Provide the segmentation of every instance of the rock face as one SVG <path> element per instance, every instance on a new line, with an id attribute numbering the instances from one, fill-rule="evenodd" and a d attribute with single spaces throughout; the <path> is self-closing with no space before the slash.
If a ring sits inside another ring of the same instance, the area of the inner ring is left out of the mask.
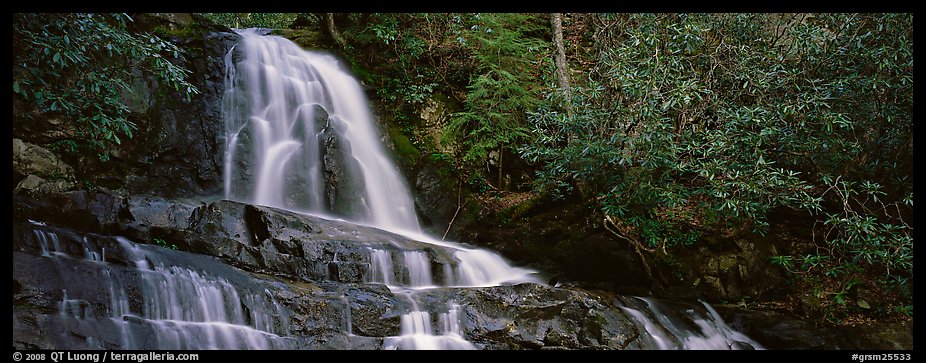
<path id="1" fill-rule="evenodd" d="M 457 205 L 466 201 L 462 195 L 460 200 L 457 199 L 457 185 L 453 179 L 441 173 L 441 164 L 424 158 L 419 164 L 414 181 L 414 198 L 418 216 L 424 228 L 436 235 L 443 235 L 452 219 L 453 224 L 447 235 L 453 238 L 460 236 L 456 233 L 472 222 L 463 215 L 466 213 L 457 213 Z"/>
<path id="2" fill-rule="evenodd" d="M 111 177 L 117 180 L 126 175 L 123 184 L 126 190 L 133 193 L 150 193 L 167 196 L 181 196 L 215 194 L 221 192 L 222 184 L 223 143 L 220 138 L 224 135 L 224 124 L 222 116 L 222 99 L 224 92 L 224 55 L 237 41 L 238 35 L 231 32 L 195 31 L 188 35 L 170 37 L 171 41 L 188 50 L 187 61 L 181 65 L 193 71 L 189 80 L 201 91 L 189 103 L 181 93 L 173 91 L 143 75 L 135 90 L 140 100 L 134 114 L 140 131 L 133 137 L 130 147 L 123 154 L 124 174 Z"/>
<path id="3" fill-rule="evenodd" d="M 13 141 L 13 152 L 12 157 L 14 173 L 22 175 L 35 175 L 39 177 L 47 179 L 54 178 L 73 180 L 74 172 L 73 168 L 62 161 L 53 153 L 45 148 L 14 138 Z"/>
<path id="4" fill-rule="evenodd" d="M 380 283 L 371 283 L 371 250 L 424 251 L 431 263 L 435 281 L 442 281 L 440 266 L 458 263 L 447 250 L 380 230 L 271 208 L 226 201 L 203 203 L 140 195 L 123 196 L 105 192 L 77 191 L 35 195 L 32 199 L 14 195 L 14 282 L 13 343 L 15 348 L 66 349 L 92 348 L 123 349 L 273 348 L 278 349 L 381 349 L 385 338 L 401 335 L 400 321 L 413 307 L 441 313 L 459 305 L 459 325 L 464 336 L 480 349 L 647 349 L 657 347 L 645 337 L 645 324 L 627 314 L 634 305 L 616 297 L 604 297 L 579 290 L 549 287 L 530 283 L 482 288 L 436 288 L 398 295 Z M 398 271 L 397 280 L 408 280 L 410 271 Z"/>
<path id="5" fill-rule="evenodd" d="M 50 151 L 42 147 L 14 138 L 12 159 L 13 165 L 13 181 L 17 184 L 14 193 L 18 193 L 22 191 L 31 192 L 59 192 L 73 189 L 76 185 L 74 181 L 74 170 Z"/>
<path id="6" fill-rule="evenodd" d="M 418 110 L 418 117 L 421 119 L 420 126 L 416 128 L 416 137 L 422 140 L 426 140 L 434 145 L 438 151 L 445 153 L 452 153 L 456 151 L 452 145 L 448 145 L 442 142 L 443 133 L 452 114 L 463 107 L 445 95 L 439 93 L 428 97 Z"/>
<path id="7" fill-rule="evenodd" d="M 171 59 L 174 64 L 191 71 L 188 79 L 200 91 L 188 100 L 183 92 L 176 91 L 142 69 L 130 69 L 133 78 L 128 83 L 131 89 L 123 94 L 124 100 L 130 111 L 127 118 L 138 127 L 131 138 L 123 138 L 123 142 L 112 149 L 113 157 L 106 163 L 99 162 L 95 156 L 77 157 L 69 161 L 79 172 L 81 178 L 94 184 L 114 189 L 124 189 L 133 193 L 152 193 L 168 196 L 206 195 L 220 193 L 222 186 L 222 165 L 224 125 L 222 117 L 222 101 L 224 92 L 225 54 L 237 41 L 238 35 L 201 17 L 188 14 L 142 14 L 130 25 L 131 31 L 152 32 L 176 44 L 186 52 L 183 60 Z M 41 169 L 17 171 L 24 173 L 16 178 L 16 183 L 31 174 L 45 181 L 52 181 L 62 178 L 63 174 L 53 178 L 51 174 L 74 173 L 50 153 L 29 143 L 45 144 L 75 136 L 77 132 L 72 120 L 61 119 L 59 115 L 44 114 L 35 116 L 37 121 L 14 127 L 15 136 L 27 142 L 14 141 L 14 171 L 17 167 L 17 155 L 34 159 L 22 159 L 20 165 Z M 33 178 L 24 187 L 49 191 L 73 189 L 69 186 L 56 185 L 34 188 L 39 179 Z"/>
<path id="8" fill-rule="evenodd" d="M 708 236 L 700 243 L 693 247 L 694 251 L 682 253 L 684 270 L 690 274 L 684 279 L 690 283 L 692 288 L 698 289 L 707 298 L 714 300 L 738 301 L 747 296 L 756 297 L 769 293 L 779 284 L 782 279 L 779 269 L 772 265 L 769 257 L 778 254 L 770 238 L 745 238 Z"/>
<path id="9" fill-rule="evenodd" d="M 327 209 L 339 215 L 347 217 L 365 218 L 362 212 L 366 210 L 363 206 L 365 180 L 358 161 L 352 156 L 350 142 L 340 135 L 345 126 L 339 119 L 332 117 L 328 119 L 328 125 L 322 133 L 321 151 L 324 170 L 325 190 Z"/>
<path id="10" fill-rule="evenodd" d="M 815 350 L 820 349 L 879 349 L 890 350 L 913 349 L 913 339 L 912 322 L 883 324 L 874 333 L 862 327 L 832 327 L 799 320 L 779 312 L 768 310 L 750 310 L 734 307 L 717 307 L 720 314 L 735 328 L 762 342 L 769 349 Z"/>
<path id="11" fill-rule="evenodd" d="M 82 179 L 101 186 L 124 189 L 133 193 L 153 193 L 170 196 L 208 195 L 220 193 L 222 186 L 222 137 L 225 126 L 222 117 L 222 99 L 224 92 L 225 54 L 237 41 L 238 35 L 225 28 L 194 15 L 186 14 L 143 14 L 130 26 L 132 31 L 152 32 L 176 44 L 186 52 L 183 60 L 171 59 L 173 63 L 190 71 L 188 79 L 200 92 L 187 100 L 183 92 L 176 91 L 142 69 L 130 69 L 133 79 L 128 81 L 130 88 L 123 93 L 123 100 L 131 111 L 127 118 L 138 127 L 131 138 L 123 138 L 122 144 L 112 148 L 113 158 L 105 163 L 100 163 L 94 156 L 80 157 L 68 161 L 79 170 Z M 15 129 L 16 136 L 38 143 L 49 143 L 74 136 L 76 132 L 72 120 L 64 120 L 54 114 L 36 116 L 38 121 Z M 49 172 L 65 172 L 59 164 L 28 162 L 23 165 L 50 166 Z M 46 181 L 54 180 L 36 170 L 37 173 L 24 173 L 20 179 L 32 174 Z M 27 156 L 35 148 L 21 142 Z M 45 187 L 46 191 L 63 189 Z M 43 155 L 43 160 L 55 160 Z"/>
<path id="12" fill-rule="evenodd" d="M 498 287 L 476 290 L 457 291 L 460 296 L 451 299 L 462 302 L 467 317 L 464 326 L 472 335 L 472 340 L 477 344 L 493 349 L 600 349 L 653 348 L 638 341 L 634 343 L 634 335 L 638 333 L 637 326 L 612 302 L 583 292 L 563 289 L 552 289 L 534 284 L 523 284 L 511 287 Z"/>

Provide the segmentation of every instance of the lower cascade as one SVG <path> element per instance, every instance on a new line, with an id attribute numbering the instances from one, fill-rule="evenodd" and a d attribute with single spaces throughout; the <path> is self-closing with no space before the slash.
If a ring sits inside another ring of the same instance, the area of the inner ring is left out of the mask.
<path id="1" fill-rule="evenodd" d="M 97 349 L 290 349 L 297 347 L 287 338 L 286 311 L 267 293 L 239 289 L 224 278 L 164 259 L 158 248 L 137 244 L 122 237 L 101 237 L 102 241 L 91 241 L 86 237 L 69 237 L 69 242 L 80 244 L 83 250 L 90 252 L 81 256 L 72 255 L 61 245 L 59 233 L 39 227 L 33 230 L 33 234 L 41 249 L 43 257 L 63 266 L 76 258 L 84 263 L 80 264 L 82 269 L 88 269 L 101 278 L 94 287 L 103 293 L 62 289 L 56 323 L 67 325 L 76 324 L 82 330 L 99 334 L 86 336 L 83 347 Z M 105 248 L 102 243 L 118 248 L 113 254 L 117 260 L 96 259 Z M 131 301 L 129 291 L 139 296 Z M 73 346 L 72 342 L 61 342 L 63 346 Z M 87 285 L 74 281 L 73 286 Z M 121 266 L 117 263 L 129 262 L 127 266 Z M 95 297 L 85 297 L 88 292 Z M 66 336 L 61 339 L 74 339 Z"/>
<path id="2" fill-rule="evenodd" d="M 32 304 L 45 295 L 51 299 L 52 312 L 24 316 L 14 314 L 14 337 L 34 331 L 29 321 L 43 322 L 38 330 L 46 330 L 43 348 L 80 349 L 468 349 L 530 347 L 536 344 L 629 349 L 762 349 L 762 345 L 728 326 L 714 309 L 706 303 L 688 304 L 641 297 L 619 297 L 603 305 L 578 292 L 531 283 L 475 288 L 450 285 L 446 281 L 457 281 L 459 267 L 449 264 L 433 270 L 434 260 L 424 262 L 425 252 L 366 247 L 357 250 L 370 257 L 357 283 L 330 283 L 322 281 L 308 285 L 251 273 L 226 265 L 217 258 L 138 243 L 124 237 L 84 233 L 40 222 L 15 223 L 14 282 L 33 290 L 25 300 L 16 300 L 25 292 L 14 290 L 14 304 Z M 569 327 L 566 323 L 597 326 L 598 332 Z M 333 259 L 324 265 L 347 263 Z M 584 343 L 572 339 L 592 339 Z"/>
<path id="3" fill-rule="evenodd" d="M 225 119 L 224 200 L 208 203 L 90 194 L 79 197 L 93 202 L 80 213 L 101 213 L 99 205 L 113 205 L 116 210 L 99 227 L 78 231 L 74 225 L 62 226 L 56 210 L 39 205 L 19 208 L 26 216 L 14 217 L 14 346 L 48 349 L 498 349 L 557 347 L 623 349 L 763 349 L 762 345 L 730 327 L 708 303 L 672 303 L 652 298 L 623 296 L 607 298 L 572 289 L 546 286 L 534 270 L 513 266 L 496 252 L 435 238 L 421 231 L 409 188 L 383 147 L 360 84 L 330 55 L 306 51 L 282 37 L 262 35 L 257 30 L 239 30 L 240 42 L 227 53 L 223 106 Z M 163 240 L 177 241 L 186 252 L 164 247 Z M 96 197 L 110 200 L 109 204 L 94 202 Z"/>

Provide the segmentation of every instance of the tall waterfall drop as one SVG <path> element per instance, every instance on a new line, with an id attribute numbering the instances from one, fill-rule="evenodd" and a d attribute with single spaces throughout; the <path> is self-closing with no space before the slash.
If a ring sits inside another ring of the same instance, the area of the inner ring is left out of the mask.
<path id="1" fill-rule="evenodd" d="M 292 210 L 334 215 L 390 230 L 420 231 L 413 200 L 402 177 L 388 156 L 374 126 L 373 118 L 360 84 L 330 55 L 305 51 L 285 38 L 259 35 L 254 30 L 241 30 L 242 41 L 228 54 L 225 102 L 227 139 L 225 162 L 225 198 Z"/>
<path id="2" fill-rule="evenodd" d="M 455 265 L 442 265 L 443 281 L 433 282 L 430 256 L 425 251 L 407 250 L 396 251 L 370 250 L 372 282 L 387 285 L 393 292 L 409 299 L 415 308 L 401 318 L 401 335 L 389 340 L 388 349 L 473 349 L 473 345 L 461 337 L 457 308 L 432 314 L 418 309 L 414 291 L 442 286 L 466 287 L 495 286 L 504 283 L 539 282 L 533 275 L 535 271 L 511 266 L 497 253 L 438 240 L 421 232 L 408 186 L 389 157 L 374 125 L 374 121 L 361 86 L 333 56 L 304 50 L 294 43 L 281 37 L 260 35 L 256 30 L 240 30 L 241 42 L 226 55 L 226 92 L 223 100 L 226 125 L 225 198 L 307 213 L 339 217 L 404 235 L 449 251 L 456 259 Z M 393 270 L 393 259 L 399 267 L 401 272 Z M 430 316 L 438 316 L 438 321 L 432 322 Z M 432 323 L 443 327 L 434 330 Z"/>

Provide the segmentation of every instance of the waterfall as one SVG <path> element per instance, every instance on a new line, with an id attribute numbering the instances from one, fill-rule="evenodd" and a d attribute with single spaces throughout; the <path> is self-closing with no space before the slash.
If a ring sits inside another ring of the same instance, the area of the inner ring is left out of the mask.
<path id="1" fill-rule="evenodd" d="M 465 247 L 459 244 L 440 241 L 421 232 L 409 187 L 387 154 L 360 84 L 335 57 L 322 53 L 306 51 L 285 38 L 261 35 L 256 30 L 240 30 L 241 40 L 226 56 L 226 88 L 223 100 L 226 126 L 225 198 L 295 211 L 339 217 L 404 235 L 451 250 L 457 261 L 443 266 L 445 273 L 444 286 L 473 287 L 530 281 L 538 282 L 532 275 L 534 271 L 510 266 L 502 257 L 490 251 Z M 396 294 L 405 294 L 414 301 L 413 290 L 437 287 L 431 269 L 431 258 L 426 251 L 405 250 L 394 258 L 391 251 L 369 249 L 373 281 L 389 286 Z M 450 330 L 442 329 L 437 336 L 431 328 L 430 313 L 416 307 L 401 318 L 402 334 L 394 347 L 413 348 L 472 348 L 462 337 L 455 310 L 440 313 L 439 317 L 445 327 L 458 327 Z"/>
<path id="2" fill-rule="evenodd" d="M 404 180 L 387 154 L 377 131 L 362 88 L 334 57 L 321 53 L 305 51 L 282 37 L 262 36 L 251 30 L 240 30 L 241 41 L 226 57 L 226 91 L 223 99 L 226 125 L 225 196 L 229 199 L 292 210 L 335 215 L 390 230 L 420 230 L 410 192 Z"/>
<path id="3" fill-rule="evenodd" d="M 141 288 L 143 295 L 142 311 L 137 314 L 153 327 L 161 349 L 235 349 L 254 348 L 258 349 L 287 348 L 289 344 L 279 335 L 286 335 L 286 328 L 275 328 L 273 315 L 284 316 L 275 301 L 268 302 L 263 297 L 240 293 L 238 289 L 222 277 L 213 277 L 184 267 L 170 266 L 160 261 L 157 256 L 147 253 L 138 245 L 122 237 L 116 237 L 119 243 L 141 274 Z M 243 308 L 242 302 L 247 302 L 251 307 L 246 314 Z M 124 291 L 114 296 L 125 296 Z M 280 325 L 286 326 L 281 318 Z"/>
<path id="4" fill-rule="evenodd" d="M 367 248 L 369 260 L 368 282 L 386 285 L 392 293 L 409 301 L 411 308 L 400 317 L 400 335 L 384 338 L 383 349 L 476 349 L 465 337 L 461 325 L 461 306 L 451 302 L 439 307 L 429 306 L 419 300 L 419 293 L 428 289 L 485 287 L 526 282 L 542 283 L 535 277 L 536 271 L 512 266 L 496 252 L 441 240 L 421 232 L 411 193 L 404 179 L 388 156 L 360 84 L 335 57 L 323 53 L 307 51 L 285 38 L 261 35 L 255 30 L 238 30 L 242 40 L 226 55 L 225 93 L 223 109 L 226 124 L 224 170 L 226 199 L 343 219 L 397 233 L 431 246 L 417 249 L 396 245 L 392 248 Z M 712 341 L 698 341 L 700 334 L 666 330 L 661 324 L 674 324 L 669 321 L 652 322 L 642 311 L 627 307 L 624 311 L 641 323 L 659 348 L 714 346 Z M 730 329 L 715 323 L 712 316 L 695 321 L 711 339 L 728 340 Z M 347 315 L 350 320 L 350 301 L 345 301 Z M 347 334 L 353 334 L 349 320 L 346 325 Z"/>

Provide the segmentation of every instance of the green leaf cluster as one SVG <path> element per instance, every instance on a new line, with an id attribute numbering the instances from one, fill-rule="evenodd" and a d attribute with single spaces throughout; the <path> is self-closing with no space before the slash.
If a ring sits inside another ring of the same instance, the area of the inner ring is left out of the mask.
<path id="1" fill-rule="evenodd" d="M 861 271 L 881 273 L 884 280 L 908 289 L 912 280 L 912 231 L 913 15 L 904 14 L 598 14 L 597 20 L 606 25 L 597 37 L 597 60 L 584 85 L 574 90 L 576 111 L 573 118 L 546 107 L 538 107 L 529 116 L 531 140 L 520 149 L 522 157 L 542 167 L 537 180 L 539 190 L 564 195 L 574 190 L 598 200 L 603 213 L 621 219 L 633 236 L 649 246 L 690 244 L 700 235 L 728 230 L 767 234 L 774 211 L 789 208 L 818 222 L 806 238 L 817 246 L 802 268 L 842 277 Z M 779 256 L 776 262 L 785 266 L 801 256 Z"/>
<path id="2" fill-rule="evenodd" d="M 133 92 L 132 83 L 137 74 L 151 75 L 170 87 L 186 95 L 188 101 L 200 91 L 187 80 L 190 72 L 179 65 L 184 61 L 183 51 L 174 44 L 149 33 L 130 32 L 127 25 L 134 20 L 127 14 L 60 13 L 56 14 L 13 14 L 13 75 L 12 88 L 15 98 L 35 112 L 18 112 L 15 116 L 18 123 L 37 122 L 50 117 L 59 117 L 77 131 L 56 141 L 58 146 L 65 151 L 93 153 L 104 161 L 108 160 L 113 149 L 132 136 L 137 127 L 129 118 L 130 109 L 126 101 Z"/>

